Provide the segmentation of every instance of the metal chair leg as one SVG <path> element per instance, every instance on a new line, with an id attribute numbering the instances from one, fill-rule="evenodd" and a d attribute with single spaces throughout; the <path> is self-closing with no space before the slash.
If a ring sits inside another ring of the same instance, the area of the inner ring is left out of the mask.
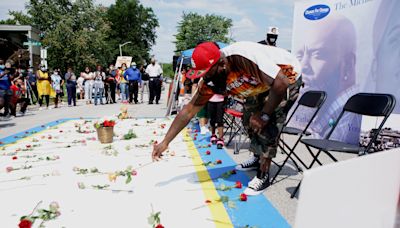
<path id="1" fill-rule="evenodd" d="M 296 194 L 298 191 L 300 187 L 301 183 L 301 181 L 300 181 L 295 189 L 292 193 L 290 197 L 290 198 L 294 198 L 296 195 Z"/>

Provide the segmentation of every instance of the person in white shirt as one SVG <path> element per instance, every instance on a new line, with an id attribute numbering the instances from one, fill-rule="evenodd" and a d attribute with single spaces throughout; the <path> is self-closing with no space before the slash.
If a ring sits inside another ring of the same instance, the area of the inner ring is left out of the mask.
<path id="1" fill-rule="evenodd" d="M 91 72 L 89 67 L 86 67 L 84 72 L 81 73 L 81 77 L 83 77 L 84 81 L 84 92 L 85 96 L 86 104 L 88 104 L 92 102 L 92 98 L 94 79 L 94 74 Z"/>
<path id="2" fill-rule="evenodd" d="M 100 104 L 103 105 L 104 105 L 103 99 L 104 87 L 104 81 L 106 76 L 105 73 L 100 65 L 99 66 L 98 64 L 97 69 L 94 73 L 94 84 L 93 82 L 94 88 L 94 92 L 95 96 L 94 99 L 94 104 L 96 105 L 98 104 L 98 100 L 100 100 Z"/>
<path id="3" fill-rule="evenodd" d="M 84 80 L 85 80 L 81 75 L 77 80 L 77 94 L 79 94 L 79 99 L 84 99 Z"/>
<path id="4" fill-rule="evenodd" d="M 153 104 L 154 100 L 155 97 L 156 101 L 156 104 L 158 104 L 160 99 L 161 94 L 162 78 L 163 71 L 160 65 L 156 62 L 155 58 L 151 58 L 151 64 L 148 65 L 146 69 L 146 73 L 148 74 L 150 79 L 149 82 L 150 96 L 149 100 L 149 104 Z"/>
<path id="5" fill-rule="evenodd" d="M 59 72 L 55 70 L 51 76 L 51 85 L 56 94 L 55 101 L 55 108 L 58 108 L 58 102 L 62 92 L 62 87 L 64 82 L 59 74 Z"/>

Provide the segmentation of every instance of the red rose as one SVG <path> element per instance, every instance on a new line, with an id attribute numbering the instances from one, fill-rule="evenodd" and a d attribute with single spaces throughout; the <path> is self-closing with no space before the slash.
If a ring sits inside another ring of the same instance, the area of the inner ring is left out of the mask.
<path id="1" fill-rule="evenodd" d="M 195 131 L 194 129 L 194 132 L 198 132 L 197 128 Z"/>
<path id="2" fill-rule="evenodd" d="M 211 144 L 208 144 L 208 147 L 211 147 Z"/>
<path id="3" fill-rule="evenodd" d="M 217 160 L 216 163 L 217 164 L 222 164 L 222 161 L 221 160 Z"/>
<path id="4" fill-rule="evenodd" d="M 6 167 L 6 172 L 8 173 L 13 171 L 13 167 Z"/>
<path id="5" fill-rule="evenodd" d="M 157 139 L 155 142 L 154 140 L 154 145 L 157 145 L 158 143 Z"/>
<path id="6" fill-rule="evenodd" d="M 207 200 L 204 202 L 208 204 L 212 202 L 211 200 Z"/>
<path id="7" fill-rule="evenodd" d="M 0 145 L 2 145 L 4 143 L 0 141 Z"/>
<path id="8" fill-rule="evenodd" d="M 108 121 L 108 126 L 111 127 L 115 126 L 115 122 L 113 121 Z"/>
<path id="9" fill-rule="evenodd" d="M 240 201 L 247 201 L 247 195 L 243 193 L 241 194 L 240 195 L 240 199 L 239 197 Z"/>
<path id="10" fill-rule="evenodd" d="M 32 224 L 32 222 L 30 220 L 24 219 L 22 220 L 21 220 L 18 226 L 20 227 L 18 228 L 31 228 Z"/>
<path id="11" fill-rule="evenodd" d="M 153 134 L 157 134 L 157 132 L 155 131 L 153 131 Z"/>
<path id="12" fill-rule="evenodd" d="M 164 226 L 160 224 L 159 224 L 154 228 L 164 228 Z"/>
<path id="13" fill-rule="evenodd" d="M 211 153 L 208 149 L 206 152 L 206 155 L 210 155 Z"/>
<path id="14" fill-rule="evenodd" d="M 107 121 L 106 119 L 103 123 L 104 128 L 105 127 L 108 127 L 109 123 L 108 119 Z"/>
<path id="15" fill-rule="evenodd" d="M 193 135 L 195 136 L 195 137 L 199 135 L 197 133 Z"/>
<path id="16" fill-rule="evenodd" d="M 63 133 L 63 130 L 58 131 L 61 133 Z"/>
<path id="17" fill-rule="evenodd" d="M 31 145 L 29 144 L 25 146 L 27 147 L 25 148 L 31 148 Z"/>
<path id="18" fill-rule="evenodd" d="M 238 180 L 235 184 L 235 188 L 241 189 L 242 187 L 242 183 L 239 181 Z"/>
<path id="19" fill-rule="evenodd" d="M 13 160 L 17 160 L 17 156 L 13 156 L 12 159 Z"/>

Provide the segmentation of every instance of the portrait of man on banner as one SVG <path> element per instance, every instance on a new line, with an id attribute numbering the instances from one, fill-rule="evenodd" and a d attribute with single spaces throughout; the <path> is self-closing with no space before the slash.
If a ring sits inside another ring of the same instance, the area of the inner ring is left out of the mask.
<path id="1" fill-rule="evenodd" d="M 326 91 L 328 98 L 311 126 L 311 130 L 314 136 L 322 138 L 329 132 L 347 100 L 353 95 L 359 91 L 356 81 L 356 59 L 357 40 L 355 28 L 352 22 L 346 17 L 335 12 L 332 12 L 324 18 L 317 20 L 309 20 L 306 18 L 295 18 L 293 44 L 293 51 L 301 63 L 303 68 L 302 74 L 305 87 L 302 91 L 303 93 L 310 90 L 317 90 Z M 331 138 L 351 143 L 357 144 L 359 140 L 361 117 L 353 114 L 345 114 L 340 124 L 335 130 Z M 311 117 L 306 110 L 295 114 L 293 126 L 303 126 Z"/>

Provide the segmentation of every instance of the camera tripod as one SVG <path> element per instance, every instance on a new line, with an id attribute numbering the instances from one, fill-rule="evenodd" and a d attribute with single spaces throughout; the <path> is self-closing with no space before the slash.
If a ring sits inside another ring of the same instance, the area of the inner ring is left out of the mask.
<path id="1" fill-rule="evenodd" d="M 37 104 L 35 103 L 39 100 L 38 99 L 35 94 L 30 84 L 26 78 L 25 77 L 24 84 L 24 85 L 26 89 L 26 93 L 28 100 L 29 98 L 30 104 Z M 37 101 L 35 102 L 34 103 L 34 98 Z"/>

